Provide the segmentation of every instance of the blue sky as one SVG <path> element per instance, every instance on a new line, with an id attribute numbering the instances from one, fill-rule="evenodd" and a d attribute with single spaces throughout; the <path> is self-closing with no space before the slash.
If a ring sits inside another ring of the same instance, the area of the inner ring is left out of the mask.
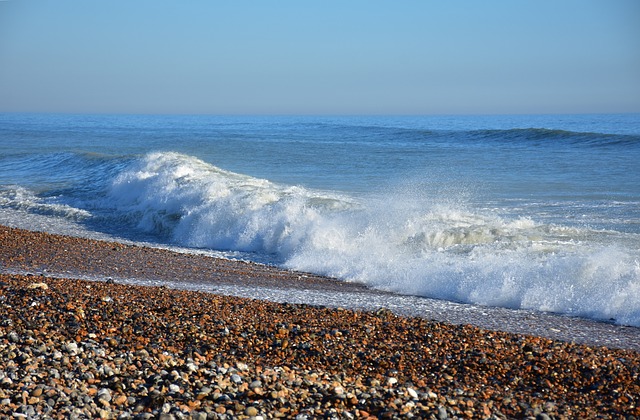
<path id="1" fill-rule="evenodd" d="M 459 114 L 640 112 L 640 2 L 636 0 L 604 0 L 344 1 L 228 1 L 194 0 L 185 2 L 156 0 L 66 1 L 0 0 L 0 112 L 174 113 L 235 114 Z"/>

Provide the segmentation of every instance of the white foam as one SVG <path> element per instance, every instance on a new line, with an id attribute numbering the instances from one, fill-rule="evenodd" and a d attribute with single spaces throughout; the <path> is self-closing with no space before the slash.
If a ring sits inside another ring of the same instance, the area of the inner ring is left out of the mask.
<path id="1" fill-rule="evenodd" d="M 62 203 L 57 203 L 55 199 L 45 200 L 39 197 L 32 191 L 20 186 L 5 186 L 0 191 L 0 207 L 10 208 L 15 210 L 37 214 L 55 216 L 71 220 L 85 220 L 91 217 L 91 213 L 85 210 L 76 208 Z"/>
<path id="2" fill-rule="evenodd" d="M 430 196 L 416 188 L 357 199 L 343 195 L 278 184 L 223 170 L 193 157 L 174 153 L 153 153 L 140 159 L 121 173 L 114 181 L 107 197 L 93 203 L 98 208 L 111 207 L 115 215 L 145 231 L 168 238 L 179 246 L 260 253 L 287 268 L 327 275 L 350 281 L 360 281 L 377 288 L 406 294 L 495 306 L 551 311 L 600 319 L 614 318 L 618 323 L 640 326 L 640 237 L 626 234 L 625 241 L 612 240 L 616 233 L 539 222 L 516 214 L 498 214 L 474 208 L 463 190 Z"/>

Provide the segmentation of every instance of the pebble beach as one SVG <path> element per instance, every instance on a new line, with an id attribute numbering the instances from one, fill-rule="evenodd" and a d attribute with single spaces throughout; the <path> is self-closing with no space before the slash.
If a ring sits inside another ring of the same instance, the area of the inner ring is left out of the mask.
<path id="1" fill-rule="evenodd" d="M 289 287 L 303 290 L 360 292 L 365 286 L 293 273 L 259 265 L 108 242 L 81 239 L 0 227 L 0 416 L 11 418 L 194 418 L 198 419 L 267 418 L 446 418 L 510 419 L 637 418 L 640 414 L 640 354 L 633 344 L 639 333 L 637 328 L 619 329 L 631 338 L 615 346 L 600 346 L 417 317 L 401 316 L 384 308 L 374 311 L 282 303 L 253 299 L 155 286 L 126 285 L 122 278 L 189 279 L 193 281 L 250 284 L 254 287 Z"/>

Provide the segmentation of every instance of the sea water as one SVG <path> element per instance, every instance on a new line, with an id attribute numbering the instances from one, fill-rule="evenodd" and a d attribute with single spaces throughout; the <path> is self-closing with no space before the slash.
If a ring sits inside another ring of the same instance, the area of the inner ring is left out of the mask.
<path id="1" fill-rule="evenodd" d="M 373 288 L 404 294 L 480 305 L 549 311 L 640 327 L 640 115 L 435 116 L 415 117 L 217 116 L 161 116 L 0 114 L 0 224 L 96 238 L 138 241 L 260 262 L 367 284 Z"/>

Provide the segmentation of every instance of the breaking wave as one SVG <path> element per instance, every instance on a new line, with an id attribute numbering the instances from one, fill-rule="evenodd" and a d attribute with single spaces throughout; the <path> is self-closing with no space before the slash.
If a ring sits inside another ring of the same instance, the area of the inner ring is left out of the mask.
<path id="1" fill-rule="evenodd" d="M 615 321 L 624 324 L 640 326 L 640 240 L 637 235 L 544 223 L 516 214 L 499 215 L 489 211 L 476 209 L 464 195 L 455 193 L 432 196 L 401 189 L 376 196 L 361 197 L 284 185 L 223 170 L 194 157 L 177 153 L 165 152 L 149 154 L 132 162 L 114 177 L 105 196 L 93 200 L 88 211 L 148 233 L 181 246 L 257 253 L 284 267 L 365 283 L 375 288 L 407 294 L 494 306 L 533 309 Z"/>

